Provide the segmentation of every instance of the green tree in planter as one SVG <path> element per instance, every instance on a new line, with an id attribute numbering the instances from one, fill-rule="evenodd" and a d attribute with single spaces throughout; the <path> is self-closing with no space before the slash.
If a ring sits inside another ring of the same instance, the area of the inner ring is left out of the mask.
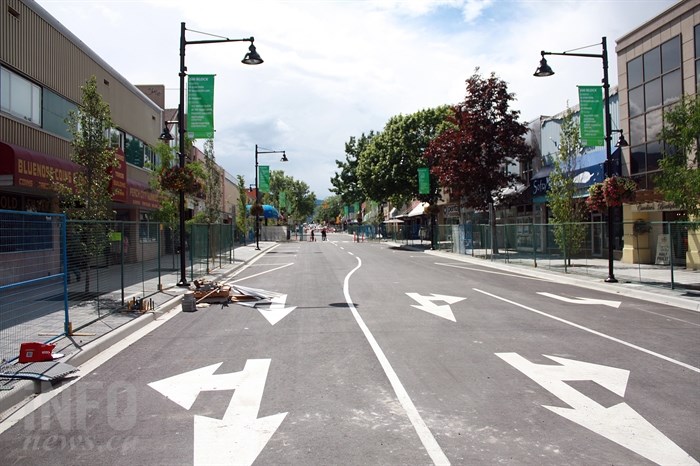
<path id="1" fill-rule="evenodd" d="M 580 252 L 585 241 L 586 233 L 586 226 L 582 223 L 586 220 L 588 213 L 585 203 L 576 197 L 577 191 L 574 179 L 577 168 L 577 157 L 580 152 L 579 125 L 574 119 L 571 111 L 567 111 L 561 125 L 560 140 L 558 158 L 554 160 L 554 167 L 549 176 L 549 190 L 547 198 L 552 217 L 553 231 L 555 241 L 564 254 L 565 266 L 571 265 L 571 257 Z"/>

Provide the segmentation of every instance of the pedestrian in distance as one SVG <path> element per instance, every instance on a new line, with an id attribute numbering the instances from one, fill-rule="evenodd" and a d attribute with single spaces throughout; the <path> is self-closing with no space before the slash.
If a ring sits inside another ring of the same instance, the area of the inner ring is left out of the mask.
<path id="1" fill-rule="evenodd" d="M 322 237 L 322 241 L 326 241 L 327 239 L 327 232 L 325 228 L 323 228 L 321 232 Z"/>
<path id="2" fill-rule="evenodd" d="M 315 242 L 314 230 L 312 228 L 311 230 L 310 237 L 310 241 L 313 242 Z"/>

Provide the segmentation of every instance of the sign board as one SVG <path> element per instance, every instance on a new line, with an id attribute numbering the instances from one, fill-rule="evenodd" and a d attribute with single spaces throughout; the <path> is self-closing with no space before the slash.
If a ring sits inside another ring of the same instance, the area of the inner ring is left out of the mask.
<path id="1" fill-rule="evenodd" d="M 269 166 L 259 166 L 259 184 L 258 189 L 259 187 L 260 192 L 266 193 L 270 193 L 270 173 Z"/>
<path id="2" fill-rule="evenodd" d="M 602 86 L 578 86 L 580 109 L 580 132 L 581 144 L 584 146 L 603 146 L 605 137 L 604 116 L 603 108 Z"/>
<path id="3" fill-rule="evenodd" d="M 658 265 L 670 265 L 671 254 L 670 239 L 670 234 L 660 234 L 657 239 L 656 255 L 655 264 Z"/>
<path id="4" fill-rule="evenodd" d="M 188 98 L 187 121 L 187 131 L 191 138 L 197 139 L 201 138 L 210 139 L 214 136 L 213 110 L 214 98 L 214 75 L 188 75 Z"/>
<path id="5" fill-rule="evenodd" d="M 427 167 L 418 168 L 418 174 L 419 194 L 430 194 L 430 179 L 429 170 Z"/>

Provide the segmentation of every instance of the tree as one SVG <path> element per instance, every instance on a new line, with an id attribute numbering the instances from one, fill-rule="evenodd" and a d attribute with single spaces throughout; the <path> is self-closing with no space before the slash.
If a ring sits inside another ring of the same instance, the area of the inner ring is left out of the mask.
<path id="1" fill-rule="evenodd" d="M 528 130 L 526 125 L 517 121 L 521 112 L 510 109 L 510 102 L 514 100 L 514 95 L 507 90 L 507 84 L 493 73 L 486 80 L 480 76 L 477 70 L 466 82 L 466 96 L 463 102 L 453 107 L 449 121 L 452 125 L 433 140 L 426 153 L 433 174 L 437 176 L 440 184 L 449 188 L 451 195 L 460 199 L 460 203 L 477 210 L 491 209 L 494 202 L 502 200 L 504 188 L 514 187 L 520 176 L 507 168 L 515 162 L 530 163 L 534 153 L 524 138 Z M 491 229 L 495 231 L 495 216 L 491 215 Z"/>
<path id="2" fill-rule="evenodd" d="M 418 168 L 426 167 L 428 162 L 423 155 L 431 142 L 445 127 L 445 121 L 449 113 L 448 105 L 435 108 L 422 110 L 409 115 L 400 115 L 390 118 L 382 132 L 373 137 L 367 146 L 359 155 L 357 169 L 357 179 L 362 191 L 369 199 L 377 201 L 390 201 L 397 206 L 419 197 L 418 180 Z M 433 183 L 428 198 L 435 199 L 439 190 L 437 183 Z"/>
<path id="3" fill-rule="evenodd" d="M 674 203 L 678 208 L 687 212 L 690 217 L 697 220 L 700 216 L 700 170 L 698 170 L 698 138 L 700 134 L 700 98 L 685 96 L 678 104 L 664 114 L 664 125 L 660 134 L 660 138 L 665 144 L 664 156 L 660 163 L 662 171 L 655 179 L 656 187 L 663 195 L 665 199 Z"/>
<path id="4" fill-rule="evenodd" d="M 221 221 L 222 202 L 222 172 L 216 163 L 214 154 L 213 141 L 211 138 L 204 142 L 204 167 L 204 193 L 205 215 L 204 219 L 206 223 L 211 224 L 216 223 Z"/>
<path id="5" fill-rule="evenodd" d="M 578 155 L 581 149 L 578 123 L 574 121 L 572 112 L 569 110 L 563 118 L 560 135 L 558 158 L 554 160 L 554 167 L 549 176 L 549 191 L 547 197 L 552 216 L 553 230 L 555 241 L 564 254 L 565 266 L 570 265 L 571 257 L 580 251 L 586 236 L 586 226 L 580 222 L 585 221 L 588 212 L 584 202 L 576 197 L 578 191 L 574 179 L 578 166 Z"/>
<path id="6" fill-rule="evenodd" d="M 240 175 L 237 175 L 237 186 L 239 194 L 237 213 L 236 221 L 237 231 L 242 232 L 243 241 L 245 245 L 248 230 L 246 204 L 247 206 L 247 189 L 244 177 Z"/>
<path id="7" fill-rule="evenodd" d="M 337 166 L 340 170 L 330 179 L 333 186 L 330 191 L 341 197 L 342 204 L 352 204 L 356 202 L 362 202 L 366 196 L 362 191 L 358 180 L 357 167 L 360 154 L 365 150 L 369 143 L 375 135 L 374 131 L 370 131 L 369 135 L 362 134 L 358 139 L 351 137 L 349 141 L 345 143 L 346 162 L 335 160 Z"/>
<path id="8" fill-rule="evenodd" d="M 73 175 L 72 186 L 55 180 L 61 208 L 68 218 L 72 220 L 68 234 L 70 240 L 69 265 L 76 271 L 86 270 L 85 291 L 89 291 L 91 258 L 96 258 L 102 255 L 109 244 L 108 230 L 104 221 L 112 219 L 110 184 L 113 170 L 119 165 L 115 149 L 110 146 L 109 132 L 113 127 L 109 106 L 97 91 L 97 79 L 93 75 L 81 88 L 82 100 L 77 110 L 70 112 L 66 122 L 72 138 L 71 160 L 80 166 L 81 170 Z"/>
<path id="9" fill-rule="evenodd" d="M 328 196 L 323 202 L 317 206 L 314 216 L 316 222 L 335 224 L 337 218 L 342 215 L 343 203 L 340 196 Z"/>
<path id="10" fill-rule="evenodd" d="M 526 125 L 518 121 L 520 112 L 509 108 L 510 102 L 514 100 L 514 95 L 508 92 L 506 83 L 492 74 L 486 80 L 480 76 L 478 70 L 466 81 L 467 93 L 464 101 L 453 107 L 449 120 L 453 125 L 436 137 L 427 150 L 432 172 L 437 175 L 441 185 L 449 187 L 451 194 L 460 196 L 468 207 L 484 210 L 493 202 L 500 199 L 502 188 L 513 187 L 519 179 L 518 175 L 507 170 L 507 166 L 517 161 L 524 163 L 531 161 L 534 154 L 523 138 L 528 130 Z"/>

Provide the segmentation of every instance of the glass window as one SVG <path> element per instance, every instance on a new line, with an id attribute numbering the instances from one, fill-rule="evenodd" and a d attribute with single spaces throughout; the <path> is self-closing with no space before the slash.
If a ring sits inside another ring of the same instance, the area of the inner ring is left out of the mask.
<path id="1" fill-rule="evenodd" d="M 41 116 L 42 96 L 42 91 L 41 87 L 35 84 L 6 68 L 2 68 L 2 72 L 0 75 L 0 88 L 3 90 L 0 94 L 0 109 L 26 121 L 39 125 L 41 125 L 42 120 Z"/>
<path id="2" fill-rule="evenodd" d="M 646 171 L 646 160 L 645 145 L 640 146 L 632 147 L 630 151 L 630 173 L 632 174 L 641 173 Z"/>
<path id="3" fill-rule="evenodd" d="M 124 150 L 124 136 L 125 136 L 123 132 L 115 128 L 111 128 L 109 131 L 110 147 Z"/>
<path id="4" fill-rule="evenodd" d="M 644 111 L 644 86 L 639 86 L 639 87 L 632 89 L 628 92 L 629 108 L 629 113 L 630 117 L 641 115 Z"/>
<path id="5" fill-rule="evenodd" d="M 661 71 L 660 48 L 658 47 L 649 51 L 643 55 L 644 67 L 644 80 L 648 81 L 657 77 L 661 75 Z"/>
<path id="6" fill-rule="evenodd" d="M 647 171 L 654 171 L 660 169 L 659 160 L 662 158 L 661 145 L 658 140 L 657 141 L 647 144 Z"/>
<path id="7" fill-rule="evenodd" d="M 676 36 L 676 37 L 668 41 L 661 45 L 662 73 L 666 73 L 681 67 L 681 55 L 680 36 Z"/>
<path id="8" fill-rule="evenodd" d="M 645 119 L 643 115 L 635 118 L 630 119 L 630 130 L 629 141 L 630 145 L 637 145 L 646 142 L 645 129 Z"/>
<path id="9" fill-rule="evenodd" d="M 682 94 L 682 81 L 681 70 L 678 69 L 663 76 L 662 80 L 663 94 L 663 105 L 667 105 L 679 100 Z"/>
<path id="10" fill-rule="evenodd" d="M 653 111 L 646 114 L 646 126 L 645 130 L 646 134 L 646 141 L 652 141 L 658 139 L 660 133 L 662 129 L 662 108 L 657 110 Z"/>
<path id="11" fill-rule="evenodd" d="M 694 29 L 695 54 L 695 59 L 700 59 L 700 25 L 696 25 Z"/>
<path id="12" fill-rule="evenodd" d="M 632 60 L 627 63 L 627 72 L 628 88 L 632 88 L 641 85 L 643 82 L 644 77 L 643 72 L 643 62 L 641 56 Z"/>
<path id="13" fill-rule="evenodd" d="M 125 134 L 125 147 L 124 149 L 126 161 L 131 164 L 140 167 L 144 167 L 144 147 L 142 141 L 128 134 Z"/>
<path id="14" fill-rule="evenodd" d="M 641 174 L 643 175 L 632 176 L 633 181 L 635 182 L 640 190 L 647 189 L 646 174 Z"/>
<path id="15" fill-rule="evenodd" d="M 662 103 L 661 79 L 659 78 L 652 81 L 645 83 L 644 87 L 645 101 L 645 110 L 649 111 L 650 110 L 660 107 Z"/>
<path id="16" fill-rule="evenodd" d="M 43 89 L 43 107 L 42 111 L 43 119 L 43 128 L 49 132 L 63 138 L 72 139 L 66 119 L 71 111 L 76 111 L 78 106 L 47 89 Z"/>

